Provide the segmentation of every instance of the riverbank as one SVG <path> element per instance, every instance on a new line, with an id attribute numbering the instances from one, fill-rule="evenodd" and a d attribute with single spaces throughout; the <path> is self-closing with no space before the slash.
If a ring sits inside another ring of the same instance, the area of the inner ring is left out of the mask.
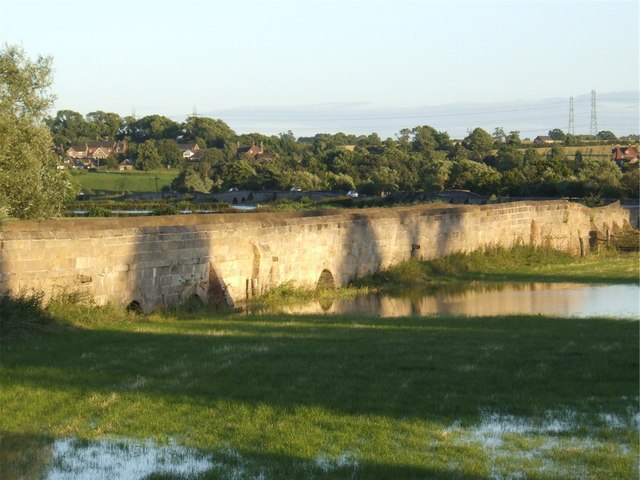
<path id="1" fill-rule="evenodd" d="M 581 257 L 576 257 L 548 248 L 536 248 L 525 246 L 519 246 L 512 249 L 497 247 L 464 254 L 454 254 L 443 258 L 420 262 L 415 260 L 405 262 L 365 279 L 354 282 L 354 286 L 379 289 L 383 291 L 449 282 L 488 281 L 566 282 L 611 284 L 622 283 L 640 283 L 640 257 L 637 252 L 622 253 L 612 250 Z"/>

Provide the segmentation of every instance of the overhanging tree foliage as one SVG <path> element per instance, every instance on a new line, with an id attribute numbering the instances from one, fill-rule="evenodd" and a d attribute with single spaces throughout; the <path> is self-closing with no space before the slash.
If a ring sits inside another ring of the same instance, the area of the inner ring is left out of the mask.
<path id="1" fill-rule="evenodd" d="M 53 143 L 49 128 L 44 124 L 44 118 L 53 101 L 53 97 L 48 91 L 51 84 L 51 57 L 39 57 L 33 61 L 27 57 L 23 49 L 19 47 L 5 45 L 0 52 L 0 215 L 26 219 L 35 219 L 59 216 L 62 212 L 65 202 L 71 198 L 75 192 L 74 185 L 66 172 L 56 169 L 57 160 L 53 152 Z"/>

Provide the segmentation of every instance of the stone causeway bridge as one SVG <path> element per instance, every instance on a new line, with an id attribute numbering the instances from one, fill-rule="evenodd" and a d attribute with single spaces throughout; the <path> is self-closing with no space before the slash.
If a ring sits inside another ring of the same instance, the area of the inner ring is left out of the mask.
<path id="1" fill-rule="evenodd" d="M 244 213 L 147 217 L 69 218 L 44 221 L 8 221 L 0 226 L 0 294 L 35 290 L 44 292 L 46 298 L 64 290 L 88 292 L 98 304 L 112 303 L 152 311 L 158 308 L 178 305 L 196 297 L 209 304 L 233 306 L 286 282 L 293 282 L 296 286 L 313 287 L 319 284 L 345 285 L 352 279 L 370 274 L 411 258 L 427 259 L 499 245 L 509 247 L 517 244 L 548 245 L 580 256 L 594 246 L 594 239 L 607 237 L 629 223 L 629 211 L 616 204 L 593 209 L 563 200 L 549 201 L 529 201 L 483 205 L 434 206 L 426 205 L 355 210 L 312 211 L 292 213 Z"/>

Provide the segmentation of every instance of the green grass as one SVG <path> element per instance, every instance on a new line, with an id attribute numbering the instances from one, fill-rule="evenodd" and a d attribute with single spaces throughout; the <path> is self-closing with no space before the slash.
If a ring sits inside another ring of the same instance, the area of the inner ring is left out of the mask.
<path id="1" fill-rule="evenodd" d="M 163 170 L 146 172 L 136 171 L 127 172 L 103 171 L 92 172 L 82 171 L 78 172 L 76 177 L 80 184 L 84 192 L 88 191 L 96 193 L 115 194 L 120 194 L 124 192 L 137 193 L 158 192 L 165 186 L 170 186 L 173 179 L 177 177 L 179 171 L 175 169 L 173 170 Z"/>
<path id="2" fill-rule="evenodd" d="M 604 251 L 600 254 L 579 258 L 552 249 L 521 246 L 509 250 L 496 247 L 466 254 L 454 254 L 443 258 L 426 261 L 411 260 L 397 265 L 385 271 L 375 274 L 371 277 L 354 282 L 355 286 L 389 290 L 448 282 L 487 281 L 512 281 L 599 283 L 640 283 L 640 256 L 635 252 L 621 254 L 613 251 Z"/>
<path id="3" fill-rule="evenodd" d="M 395 319 L 295 316 L 217 316 L 200 313 L 135 317 L 106 310 L 57 306 L 47 313 L 58 328 L 3 343 L 0 361 L 0 427 L 2 464 L 13 473 L 33 469 L 34 459 L 46 459 L 53 439 L 72 437 L 83 439 L 120 438 L 180 444 L 217 463 L 202 478 L 337 478 L 638 478 L 638 321 L 528 317 L 484 318 L 405 318 Z M 36 449 L 24 460 L 23 448 Z"/>

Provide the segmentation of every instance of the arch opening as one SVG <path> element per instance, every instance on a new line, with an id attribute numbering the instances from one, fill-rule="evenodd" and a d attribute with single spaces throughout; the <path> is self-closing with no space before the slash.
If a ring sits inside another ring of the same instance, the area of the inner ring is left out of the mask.
<path id="1" fill-rule="evenodd" d="M 321 273 L 316 286 L 316 290 L 330 290 L 335 288 L 335 282 L 333 274 L 328 270 L 324 269 Z"/>
<path id="2" fill-rule="evenodd" d="M 189 297 L 183 305 L 183 308 L 187 311 L 191 312 L 199 310 L 204 306 L 204 303 L 200 297 L 200 296 L 194 293 Z"/>
<path id="3" fill-rule="evenodd" d="M 126 307 L 126 311 L 130 313 L 134 313 L 135 314 L 140 315 L 144 313 L 141 304 L 136 300 L 132 300 Z"/>

